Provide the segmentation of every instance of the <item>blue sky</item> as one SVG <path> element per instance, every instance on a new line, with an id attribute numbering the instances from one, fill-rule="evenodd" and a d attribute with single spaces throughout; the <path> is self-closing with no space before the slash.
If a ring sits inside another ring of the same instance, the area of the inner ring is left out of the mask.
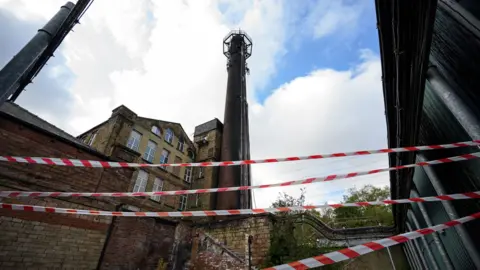
<path id="1" fill-rule="evenodd" d="M 368 1 L 362 14 L 357 22 L 358 26 L 356 31 L 350 35 L 334 34 L 321 38 L 315 38 L 310 36 L 302 35 L 299 41 L 298 36 L 292 38 L 292 42 L 286 43 L 286 53 L 278 62 L 277 71 L 268 82 L 257 94 L 258 101 L 262 102 L 270 95 L 272 90 L 276 89 L 285 83 L 299 77 L 308 75 L 313 70 L 327 68 L 339 70 L 346 70 L 351 68 L 359 63 L 358 52 L 361 49 L 368 49 L 377 54 L 379 53 L 379 47 L 378 36 L 376 28 L 376 18 L 374 1 Z M 301 21 L 296 27 L 301 28 Z"/>

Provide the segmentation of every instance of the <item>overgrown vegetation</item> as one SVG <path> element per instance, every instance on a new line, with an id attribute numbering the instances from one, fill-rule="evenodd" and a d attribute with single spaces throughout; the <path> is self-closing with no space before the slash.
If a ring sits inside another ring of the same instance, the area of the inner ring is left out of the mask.
<path id="1" fill-rule="evenodd" d="M 340 249 L 325 241 L 318 242 L 323 237 L 309 225 L 297 221 L 299 211 L 293 211 L 278 214 L 271 233 L 271 243 L 269 252 L 263 266 L 267 267 L 286 263 L 310 257 Z M 392 211 L 390 206 L 376 206 L 372 207 L 364 207 L 326 208 L 319 211 L 313 210 L 308 211 L 310 214 L 315 216 L 331 227 L 336 228 L 346 228 L 370 226 L 389 226 L 393 225 Z M 387 199 L 390 191 L 388 187 L 379 188 L 369 185 L 359 189 L 349 189 L 342 202 L 373 201 Z M 285 193 L 281 193 L 271 207 L 300 206 L 305 205 L 305 190 L 302 189 L 300 197 L 296 198 L 290 196 Z M 323 267 L 322 269 L 342 269 L 343 263 L 339 263 Z"/>

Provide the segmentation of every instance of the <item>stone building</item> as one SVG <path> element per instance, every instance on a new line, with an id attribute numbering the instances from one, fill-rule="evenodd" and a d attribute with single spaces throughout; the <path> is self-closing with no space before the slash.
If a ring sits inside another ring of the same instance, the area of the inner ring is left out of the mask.
<path id="1" fill-rule="evenodd" d="M 116 156 L 123 161 L 138 163 L 184 163 L 210 161 L 219 160 L 220 152 L 222 123 L 216 118 L 195 128 L 195 138 L 193 143 L 179 123 L 141 117 L 125 106 L 121 105 L 113 110 L 110 118 L 78 136 L 83 142 L 99 152 L 109 157 Z M 216 187 L 217 170 L 210 167 L 205 168 L 183 167 L 151 167 L 134 170 L 131 183 L 127 191 L 138 192 L 151 191 L 195 189 Z M 195 195 L 167 196 L 154 196 L 149 199 L 158 203 L 160 208 L 168 211 L 200 208 L 205 209 L 214 209 L 214 196 L 210 194 Z"/>
<path id="2" fill-rule="evenodd" d="M 195 127 L 194 136 L 194 141 L 197 150 L 196 155 L 196 162 L 208 162 L 220 160 L 223 124 L 217 118 Z M 192 189 L 203 189 L 218 186 L 218 179 L 219 167 L 198 167 L 195 172 L 196 177 L 192 184 Z M 197 206 L 202 209 L 215 209 L 217 193 L 205 193 L 199 195 Z"/>
<path id="3" fill-rule="evenodd" d="M 248 264 L 260 265 L 269 247 L 269 227 L 268 216 L 240 217 L 234 220 L 201 222 L 197 220 L 153 218 L 149 217 L 118 217 L 69 215 L 40 212 L 24 212 L 0 208 L 0 269 L 208 269 L 244 269 Z M 222 125 L 217 119 L 196 127 L 194 143 L 189 141 L 179 124 L 141 118 L 136 121 L 127 121 L 135 115 L 122 106 L 114 110 L 112 118 L 82 135 L 82 140 L 73 136 L 15 104 L 6 101 L 0 108 L 0 138 L 4 143 L 0 144 L 0 155 L 55 157 L 110 161 L 138 161 L 145 153 L 142 149 L 154 135 L 149 134 L 154 123 L 162 132 L 156 141 L 160 150 L 161 145 L 185 161 L 197 160 L 202 161 L 216 160 Z M 0 190 L 78 192 L 108 192 L 134 190 L 139 174 L 132 168 L 91 168 L 0 162 Z M 171 208 L 167 201 L 138 197 L 75 197 L 61 198 L 9 197 L 0 198 L 0 202 L 9 203 L 67 208 L 112 211 L 160 211 Z M 178 172 L 156 169 L 159 173 L 154 176 L 164 177 L 165 181 L 176 181 L 178 188 L 210 186 L 216 184 L 211 176 L 216 174 L 211 167 L 203 171 L 194 171 L 191 183 L 184 183 L 185 170 Z M 139 151 L 134 151 L 126 145 L 133 128 L 143 135 L 138 144 Z M 170 128 L 174 134 L 171 145 L 163 143 L 165 133 Z M 184 151 L 177 151 L 180 135 L 185 135 Z M 199 200 L 207 204 L 214 198 L 209 194 Z M 153 188 L 153 183 L 146 183 L 145 188 Z M 160 155 L 155 154 L 152 162 L 156 162 Z M 250 245 L 247 237 L 253 238 Z"/>

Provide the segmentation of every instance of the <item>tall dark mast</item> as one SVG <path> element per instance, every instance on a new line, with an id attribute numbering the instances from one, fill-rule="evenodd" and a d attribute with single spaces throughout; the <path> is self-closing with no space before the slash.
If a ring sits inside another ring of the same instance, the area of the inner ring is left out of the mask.
<path id="1" fill-rule="evenodd" d="M 244 32 L 239 30 L 230 32 L 224 39 L 223 44 L 223 49 L 224 53 L 227 58 L 227 67 L 228 77 L 223 130 L 221 158 L 222 161 L 250 159 L 248 117 L 248 106 L 246 92 L 246 76 L 249 72 L 246 60 L 251 56 L 252 48 L 252 39 Z M 218 187 L 244 186 L 251 185 L 250 174 L 250 165 L 244 166 L 229 166 L 220 168 Z M 216 209 L 228 209 L 251 208 L 251 190 L 245 190 L 243 191 L 223 192 L 217 193 Z"/>

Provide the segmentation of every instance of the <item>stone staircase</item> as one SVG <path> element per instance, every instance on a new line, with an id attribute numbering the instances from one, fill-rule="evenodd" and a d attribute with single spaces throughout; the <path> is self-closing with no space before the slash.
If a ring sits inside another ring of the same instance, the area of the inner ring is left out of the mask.
<path id="1" fill-rule="evenodd" d="M 248 262 L 246 258 L 245 254 L 231 249 L 207 233 L 203 232 L 199 236 L 198 255 L 202 264 L 209 264 L 210 266 L 204 269 L 224 269 L 239 270 L 248 269 Z"/>

